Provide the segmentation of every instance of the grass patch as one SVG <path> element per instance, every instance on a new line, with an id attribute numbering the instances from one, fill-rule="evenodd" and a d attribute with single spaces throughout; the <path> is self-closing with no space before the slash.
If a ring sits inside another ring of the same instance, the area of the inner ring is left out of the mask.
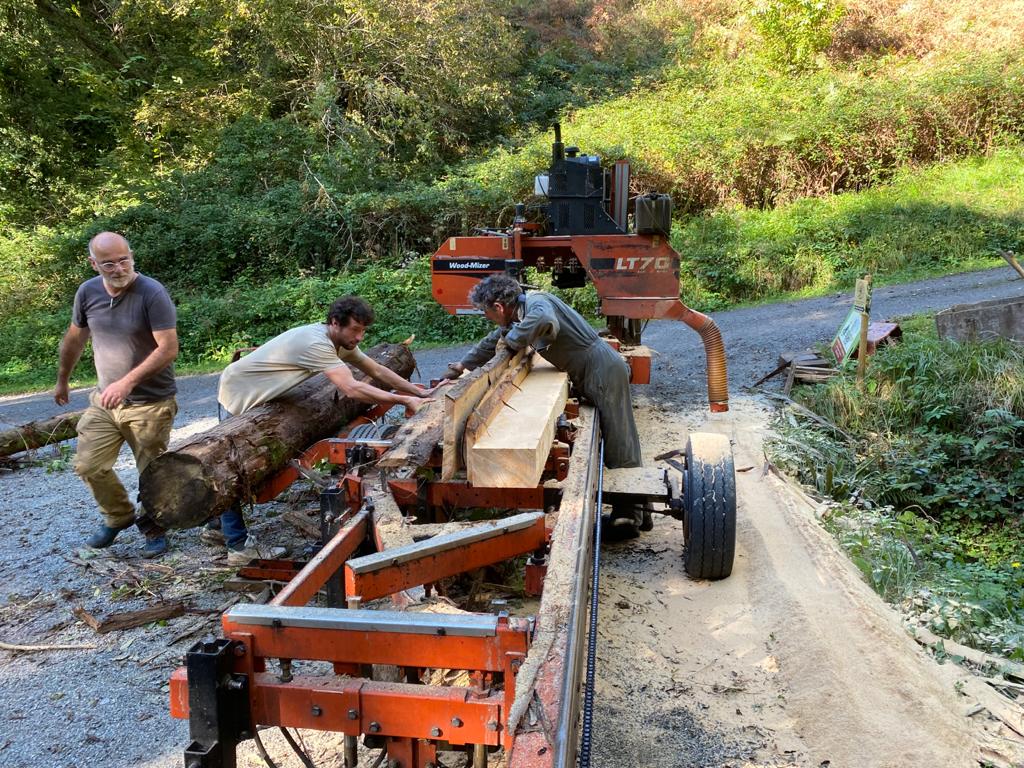
<path id="1" fill-rule="evenodd" d="M 674 232 L 673 244 L 683 257 L 682 294 L 686 301 L 712 309 L 779 296 L 818 295 L 850 287 L 863 273 L 874 273 L 878 284 L 907 282 L 925 277 L 1002 265 L 998 249 L 1024 251 L 1024 148 L 1008 146 L 985 158 L 972 158 L 899 173 L 891 183 L 860 192 L 803 200 L 771 210 L 736 209 L 688 219 Z"/>
<path id="2" fill-rule="evenodd" d="M 847 375 L 816 387 L 796 390 L 803 403 L 854 437 L 852 444 L 821 428 L 792 418 L 777 421 L 778 438 L 769 444 L 771 459 L 818 492 L 839 502 L 828 525 L 876 591 L 941 636 L 1014 658 L 1024 658 L 1024 529 L 1019 515 L 1024 495 L 1024 348 L 1006 341 L 963 344 L 936 338 L 931 317 L 920 317 L 904 323 L 903 341 L 874 355 L 863 390 Z"/>

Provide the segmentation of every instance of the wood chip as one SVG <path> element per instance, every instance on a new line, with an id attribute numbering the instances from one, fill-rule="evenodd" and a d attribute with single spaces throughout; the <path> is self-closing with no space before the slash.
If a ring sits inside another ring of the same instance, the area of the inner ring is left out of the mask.
<path id="1" fill-rule="evenodd" d="M 14 644 L 0 641 L 0 650 L 4 650 L 16 652 L 37 652 L 59 650 L 92 650 L 98 646 L 92 645 L 38 644 Z"/>
<path id="2" fill-rule="evenodd" d="M 74 607 L 73 614 L 100 634 L 140 626 L 157 621 L 173 618 L 184 614 L 186 609 L 184 603 L 174 602 L 159 605 L 137 611 L 125 612 L 108 616 L 102 619 L 97 618 L 88 612 L 81 606 Z"/>

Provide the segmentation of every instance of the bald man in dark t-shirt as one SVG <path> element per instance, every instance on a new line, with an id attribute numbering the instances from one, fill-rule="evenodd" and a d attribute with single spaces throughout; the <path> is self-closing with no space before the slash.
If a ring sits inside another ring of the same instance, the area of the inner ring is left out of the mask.
<path id="1" fill-rule="evenodd" d="M 62 342 L 54 400 L 61 405 L 68 403 L 68 380 L 88 340 L 92 340 L 99 387 L 90 395 L 90 405 L 79 421 L 75 470 L 91 490 L 105 521 L 86 543 L 95 549 L 110 546 L 119 532 L 135 523 L 147 539 L 143 554 L 151 557 L 167 551 L 165 532 L 144 514 L 136 516 L 135 506 L 112 468 L 125 441 L 129 442 L 140 474 L 151 460 L 166 450 L 177 406 L 173 364 L 178 352 L 175 307 L 162 283 L 135 272 L 132 252 L 126 239 L 117 233 L 102 232 L 89 242 L 89 262 L 98 275 L 80 286 L 75 297 L 71 323 Z"/>

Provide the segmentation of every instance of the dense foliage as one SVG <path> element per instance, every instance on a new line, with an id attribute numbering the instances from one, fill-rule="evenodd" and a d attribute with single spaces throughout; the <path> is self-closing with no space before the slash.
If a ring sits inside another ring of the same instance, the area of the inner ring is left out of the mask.
<path id="1" fill-rule="evenodd" d="M 771 457 L 824 495 L 841 502 L 831 517 L 831 526 L 872 585 L 890 600 L 901 603 L 939 634 L 1024 659 L 1024 568 L 1024 531 L 1020 514 L 1024 501 L 1024 349 L 1008 340 L 969 344 L 937 339 L 933 330 L 920 320 L 906 323 L 903 341 L 874 355 L 863 389 L 849 375 L 817 387 L 800 389 L 800 399 L 816 413 L 835 424 L 843 433 L 814 425 L 780 420 L 780 438 L 770 445 Z"/>
<path id="2" fill-rule="evenodd" d="M 1019 248 L 1024 72 L 1018 22 L 999 13 L 994 0 L 932 7 L 916 16 L 889 0 L 604 0 L 562 0 L 542 6 L 520 0 L 334 1 L 280 0 L 10 0 L 0 11 L 0 356 L 0 389 L 48 383 L 74 288 L 88 275 L 84 243 L 102 228 L 124 232 L 132 241 L 141 270 L 164 281 L 181 307 L 184 365 L 211 362 L 238 337 L 256 339 L 274 330 L 246 311 L 220 312 L 223 296 L 242 296 L 279 324 L 308 318 L 291 300 L 295 286 L 355 286 L 391 278 L 403 264 L 416 264 L 449 235 L 510 222 L 512 204 L 530 196 L 533 176 L 548 164 L 551 121 L 561 119 L 566 140 L 609 159 L 631 158 L 636 193 L 657 189 L 673 195 L 678 219 L 673 241 L 687 259 L 683 289 L 689 303 L 708 310 L 788 292 L 832 290 L 866 269 L 892 279 L 984 265 L 998 248 Z M 421 314 L 420 339 L 463 338 L 465 325 L 431 309 Z M 392 303 L 429 307 L 425 286 L 401 281 L 411 292 Z M 406 323 L 382 313 L 381 334 L 402 335 Z"/>

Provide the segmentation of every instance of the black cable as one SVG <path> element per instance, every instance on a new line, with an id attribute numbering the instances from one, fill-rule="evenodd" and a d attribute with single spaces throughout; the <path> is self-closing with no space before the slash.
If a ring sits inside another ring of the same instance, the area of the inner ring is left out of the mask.
<path id="1" fill-rule="evenodd" d="M 381 764 L 387 755 L 387 751 L 385 747 L 380 753 L 370 768 L 378 768 Z"/>
<path id="2" fill-rule="evenodd" d="M 288 730 L 283 727 L 278 727 L 285 739 L 299 758 L 305 768 L 316 768 L 313 762 L 299 745 Z"/>
<path id="3" fill-rule="evenodd" d="M 259 735 L 258 729 L 253 729 L 253 738 L 257 748 L 257 750 L 262 758 L 269 768 L 278 768 L 267 752 Z"/>
<path id="4" fill-rule="evenodd" d="M 596 664 L 596 654 L 599 578 L 603 496 L 603 472 L 604 442 L 602 438 L 599 453 L 599 470 L 594 529 L 594 548 L 588 644 L 581 736 L 581 745 L 579 763 L 580 768 L 590 768 L 590 754 L 593 720 L 594 683 Z"/>

